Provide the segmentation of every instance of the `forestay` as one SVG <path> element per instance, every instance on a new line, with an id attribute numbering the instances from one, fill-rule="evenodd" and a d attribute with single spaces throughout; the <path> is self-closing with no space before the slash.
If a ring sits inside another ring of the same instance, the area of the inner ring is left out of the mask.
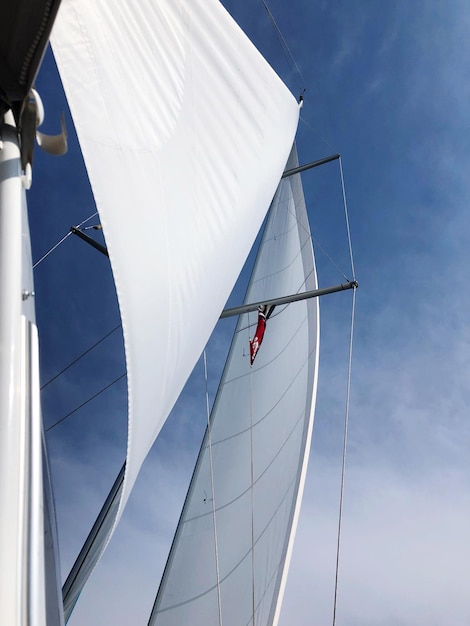
<path id="1" fill-rule="evenodd" d="M 163 626 L 222 624 L 226 626 L 277 624 L 303 488 L 310 444 L 316 393 L 319 340 L 318 299 L 312 299 L 277 307 L 267 322 L 264 340 L 251 368 L 248 342 L 256 329 L 257 313 L 246 314 L 240 317 L 211 415 L 210 436 L 206 433 L 149 624 Z M 282 180 L 272 205 L 246 297 L 248 303 L 317 288 L 316 271 L 300 175 Z M 298 165 L 294 149 L 288 164 L 289 169 Z M 212 491 L 210 449 L 212 453 L 214 491 Z"/>
<path id="2" fill-rule="evenodd" d="M 160 430 L 213 329 L 260 226 L 286 162 L 299 118 L 297 102 L 217 0 L 95 0 L 63 0 L 52 38 L 53 49 L 73 117 L 110 254 L 122 318 L 128 375 L 129 425 L 126 472 L 118 518 L 146 455 Z"/>

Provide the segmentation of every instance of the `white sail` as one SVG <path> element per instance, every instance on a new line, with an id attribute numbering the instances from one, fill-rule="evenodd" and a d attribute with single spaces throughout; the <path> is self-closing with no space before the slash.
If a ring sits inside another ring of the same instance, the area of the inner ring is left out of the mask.
<path id="1" fill-rule="evenodd" d="M 268 320 L 264 340 L 251 368 L 248 339 L 253 336 L 257 320 L 257 313 L 246 314 L 240 317 L 211 416 L 210 441 L 206 432 L 160 588 L 149 623 L 164 626 L 222 624 L 226 626 L 271 625 L 277 622 L 300 504 L 309 450 L 316 393 L 319 338 L 318 299 L 277 306 Z M 248 303 L 318 288 L 309 227 L 300 177 L 296 175 L 281 181 L 272 205 L 246 298 Z M 287 167 L 296 167 L 297 159 L 294 149 Z"/>
<path id="2" fill-rule="evenodd" d="M 73 117 L 89 177 L 106 236 L 121 311 L 127 363 L 129 407 L 128 447 L 125 478 L 117 518 L 122 510 L 143 461 L 178 396 L 214 326 L 252 244 L 273 195 L 288 156 L 298 120 L 297 102 L 217 0 L 95 0 L 63 0 L 52 38 L 53 49 Z M 113 525 L 113 519 L 107 519 L 107 529 Z"/>

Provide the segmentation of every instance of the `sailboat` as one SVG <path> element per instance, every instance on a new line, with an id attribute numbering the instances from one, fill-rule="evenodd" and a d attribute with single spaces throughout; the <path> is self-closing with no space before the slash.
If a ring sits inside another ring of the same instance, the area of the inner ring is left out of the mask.
<path id="1" fill-rule="evenodd" d="M 137 6 L 124 1 L 87 3 L 64 0 L 52 32 L 53 50 L 70 107 L 106 239 L 120 307 L 126 355 L 129 414 L 127 454 L 110 499 L 64 599 L 68 618 L 93 568 L 112 536 L 142 465 L 215 326 L 286 168 L 293 177 L 282 182 L 273 202 L 246 301 L 255 308 L 241 315 L 168 563 L 149 623 L 222 623 L 229 623 L 226 611 L 239 623 L 233 606 L 239 606 L 244 624 L 277 624 L 304 477 L 312 425 L 318 362 L 318 307 L 316 299 L 294 304 L 270 300 L 316 289 L 316 274 L 308 225 L 292 147 L 301 107 L 217 0 L 186 3 L 143 1 Z M 0 607 L 2 623 L 62 624 L 64 616 L 59 586 L 54 514 L 41 428 L 37 336 L 24 190 L 31 184 L 31 158 L 24 159 L 24 142 L 14 128 L 22 125 L 23 102 L 5 111 L 2 167 L 9 172 L 2 179 L 2 246 L 3 263 L 2 304 L 2 349 L 2 398 L 13 397 L 3 411 L 2 449 Z M 276 306 L 267 323 L 266 337 L 255 359 L 249 358 L 249 337 L 253 337 L 261 306 Z M 202 563 L 197 549 L 209 557 L 197 587 L 188 563 Z M 38 121 L 42 105 L 38 94 L 26 96 Z M 284 379 L 276 399 L 268 393 L 279 377 Z M 203 524 L 202 541 L 186 541 Z M 17 415 L 23 416 L 19 427 L 11 428 Z M 193 604 L 191 618 L 180 614 Z M 181 585 L 182 572 L 187 571 L 187 585 Z M 300 364 L 292 366 L 293 354 Z"/>

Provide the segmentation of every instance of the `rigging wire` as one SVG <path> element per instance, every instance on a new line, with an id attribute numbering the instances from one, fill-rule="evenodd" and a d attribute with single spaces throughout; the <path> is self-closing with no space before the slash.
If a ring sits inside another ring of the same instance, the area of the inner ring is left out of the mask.
<path id="1" fill-rule="evenodd" d="M 210 468 L 211 489 L 212 495 L 212 510 L 214 534 L 214 544 L 216 567 L 217 588 L 218 610 L 219 626 L 222 626 L 222 613 L 221 604 L 220 581 L 219 561 L 216 516 L 215 492 L 214 485 L 213 464 L 211 435 L 210 412 L 209 403 L 208 380 L 206 352 L 204 348 L 203 355 L 204 372 L 205 382 L 205 394 L 206 404 L 208 441 Z"/>
<path id="2" fill-rule="evenodd" d="M 340 174 L 341 178 L 343 201 L 345 213 L 345 217 L 347 233 L 350 258 L 352 276 L 353 282 L 355 279 L 355 269 L 353 255 L 351 238 L 349 220 L 345 188 L 341 156 L 339 158 Z"/>
<path id="3" fill-rule="evenodd" d="M 74 409 L 65 415 L 50 426 L 44 430 L 48 432 L 57 426 L 68 418 L 84 406 L 100 395 L 105 391 L 118 382 L 118 381 L 127 376 L 127 371 L 120 375 L 120 376 L 82 403 Z"/>
<path id="4" fill-rule="evenodd" d="M 346 274 L 333 259 L 319 242 L 318 240 L 311 235 L 312 240 L 314 243 L 316 248 L 319 248 L 321 251 L 344 278 L 348 281 L 350 280 L 348 276 Z"/>
<path id="5" fill-rule="evenodd" d="M 123 325 L 119 324 L 107 333 L 50 379 L 41 387 L 41 391 L 58 378 L 106 339 L 113 333 Z M 100 395 L 127 375 L 127 372 L 124 373 L 71 411 L 62 417 L 49 427 L 44 430 L 48 432 L 67 419 L 81 408 Z M 56 244 L 37 261 L 33 264 L 33 270 L 65 241 L 72 233 L 70 230 L 66 235 L 59 240 Z M 80 223 L 75 227 L 79 229 L 86 223 L 99 214 L 96 210 L 95 212 Z"/>
<path id="6" fill-rule="evenodd" d="M 350 231 L 349 217 L 347 203 L 345 185 L 342 164 L 342 159 L 339 155 L 339 164 L 341 183 L 343 203 L 346 225 L 348 244 L 352 276 L 352 281 L 356 280 L 355 275 L 355 270 L 352 247 L 352 243 Z M 345 279 L 350 280 L 347 276 L 315 238 L 312 236 L 312 240 L 315 244 L 342 275 Z M 312 126 L 305 118 L 301 116 L 301 120 L 309 129 L 309 130 L 315 134 L 332 150 L 334 149 L 329 142 L 319 133 Z"/>
<path id="7" fill-rule="evenodd" d="M 65 236 L 60 239 L 51 249 L 42 256 L 39 260 L 34 263 L 33 268 L 34 269 L 41 263 L 72 234 L 69 230 Z M 97 215 L 98 213 L 96 210 L 94 213 L 79 224 L 75 227 L 78 229 L 84 224 Z"/>
<path id="8" fill-rule="evenodd" d="M 42 391 L 50 384 L 67 371 L 71 367 L 74 365 L 106 339 L 113 333 L 117 330 L 122 327 L 121 322 L 105 335 L 77 357 L 66 366 L 60 371 L 47 381 L 40 389 Z"/>
<path id="9" fill-rule="evenodd" d="M 333 608 L 333 626 L 337 625 L 336 624 L 337 596 L 338 588 L 339 563 L 342 523 L 342 519 L 345 481 L 346 459 L 348 433 L 351 379 L 353 340 L 355 312 L 356 286 L 353 290 L 351 318 L 348 365 L 346 399 L 344 427 L 341 477 L 340 496 L 338 522 L 337 541 L 336 557 L 335 576 L 334 601 Z"/>
<path id="10" fill-rule="evenodd" d="M 295 213 L 289 209 L 289 213 L 295 220 L 298 226 L 305 231 L 305 232 L 315 245 L 315 247 L 318 247 L 321 251 L 342 276 L 346 280 L 349 282 L 350 280 L 346 273 L 342 270 L 325 249 L 313 236 L 309 228 L 307 228 L 304 224 L 300 222 Z M 345 197 L 344 187 L 343 190 L 343 202 Z"/>
<path id="11" fill-rule="evenodd" d="M 282 49 L 289 65 L 298 74 L 304 86 L 307 83 L 280 29 L 275 20 L 266 0 L 261 0 L 266 12 L 279 40 Z M 342 189 L 343 201 L 345 213 L 346 225 L 350 257 L 352 276 L 352 280 L 355 281 L 355 272 L 350 231 L 349 221 L 346 197 L 344 180 L 341 157 L 339 157 L 339 163 Z M 312 235 L 312 240 L 315 244 L 342 275 L 346 280 L 350 280 L 347 276 L 335 262 L 332 258 Z M 328 147 L 332 148 L 328 141 L 313 128 L 302 115 L 300 120 L 325 143 Z M 303 87 L 302 94 L 306 91 Z"/>
<path id="12" fill-rule="evenodd" d="M 69 237 L 72 233 L 70 231 L 61 239 L 47 252 L 35 263 L 33 265 L 33 269 L 34 269 L 44 260 Z"/>
<path id="13" fill-rule="evenodd" d="M 288 64 L 292 70 L 298 74 L 301 82 L 298 86 L 301 93 L 302 96 L 306 89 L 305 87 L 306 81 L 283 35 L 275 20 L 273 15 L 268 6 L 266 0 L 261 0 L 277 36 L 286 59 Z"/>
<path id="14" fill-rule="evenodd" d="M 315 135 L 330 149 L 331 149 L 334 153 L 335 149 L 324 137 L 324 136 L 319 133 L 305 118 L 301 113 L 300 117 L 300 121 Z"/>
<path id="15" fill-rule="evenodd" d="M 349 252 L 352 277 L 352 281 L 356 280 L 351 236 L 350 229 L 348 208 L 347 204 L 345 187 L 341 156 L 339 156 L 339 164 L 341 183 L 342 195 L 345 218 Z M 332 264 L 341 274 L 347 281 L 351 280 L 321 245 L 317 239 L 310 233 L 313 242 L 322 252 Z"/>

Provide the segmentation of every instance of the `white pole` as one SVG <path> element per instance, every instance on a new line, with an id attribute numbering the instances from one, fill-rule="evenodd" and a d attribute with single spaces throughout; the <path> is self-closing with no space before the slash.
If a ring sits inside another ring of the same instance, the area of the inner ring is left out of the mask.
<path id="1" fill-rule="evenodd" d="M 17 130 L 12 113 L 8 111 L 1 126 L 0 173 L 0 556 L 0 623 L 15 626 L 26 622 L 27 592 L 22 583 L 28 567 L 26 549 L 28 538 L 27 526 L 25 522 L 26 506 L 25 482 L 28 477 L 28 460 L 25 448 L 25 422 L 21 419 L 22 337 L 21 319 L 22 287 L 22 220 L 21 207 L 23 191 Z"/>
<path id="2" fill-rule="evenodd" d="M 13 115 L 9 111 L 0 124 L 0 624 L 11 626 L 39 626 L 63 624 L 61 604 L 53 605 L 46 618 L 46 581 L 45 577 L 42 433 L 39 394 L 39 361 L 34 309 L 32 268 L 26 208 L 25 181 L 21 169 L 19 139 Z M 49 587 L 56 582 L 48 567 Z"/>

